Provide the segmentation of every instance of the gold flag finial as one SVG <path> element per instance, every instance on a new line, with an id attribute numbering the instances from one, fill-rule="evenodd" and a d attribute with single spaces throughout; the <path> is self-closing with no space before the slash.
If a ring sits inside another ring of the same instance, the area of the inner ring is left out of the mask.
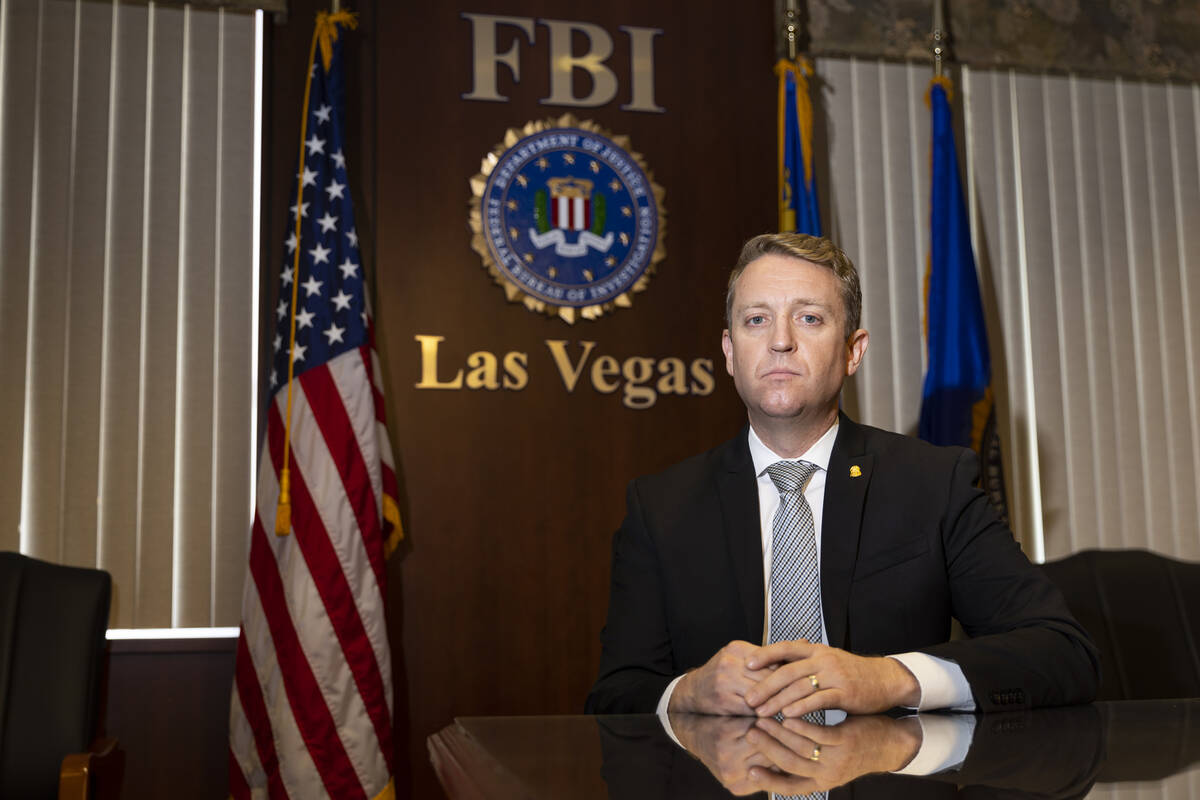
<path id="1" fill-rule="evenodd" d="M 338 37 L 338 23 L 353 31 L 358 26 L 357 13 L 346 11 L 338 11 L 331 13 L 322 11 L 318 13 L 316 24 L 316 34 L 321 53 L 323 66 L 327 72 L 331 65 L 332 53 L 332 48 Z"/>

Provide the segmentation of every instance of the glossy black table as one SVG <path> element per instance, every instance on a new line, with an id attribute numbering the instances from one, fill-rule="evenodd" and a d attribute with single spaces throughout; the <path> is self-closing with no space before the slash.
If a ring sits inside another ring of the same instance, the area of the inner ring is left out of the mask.
<path id="1" fill-rule="evenodd" d="M 804 726 L 770 727 L 771 737 L 750 719 L 683 716 L 671 718 L 674 730 L 687 749 L 669 738 L 657 716 L 462 717 L 428 739 L 430 757 L 448 796 L 453 799 L 532 798 L 608 799 L 768 797 L 767 791 L 756 791 L 764 779 L 748 779 L 750 764 L 776 763 L 766 780 L 776 789 L 828 790 L 829 800 L 883 798 L 1124 798 L 1178 800 L 1200 796 L 1200 699 L 1113 702 L 1066 708 L 976 716 L 966 756 L 957 767 L 919 778 L 871 770 L 912 732 L 915 718 L 857 717 L 815 733 Z M 809 733 L 822 741 L 813 760 L 814 742 L 796 731 Z"/>

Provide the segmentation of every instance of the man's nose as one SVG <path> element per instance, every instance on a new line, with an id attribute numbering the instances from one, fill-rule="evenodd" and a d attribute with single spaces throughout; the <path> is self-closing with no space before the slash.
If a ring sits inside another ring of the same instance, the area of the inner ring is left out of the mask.
<path id="1" fill-rule="evenodd" d="M 771 337 L 771 350 L 779 352 L 788 352 L 795 348 L 795 338 L 793 329 L 787 320 L 777 320 L 772 324 Z"/>

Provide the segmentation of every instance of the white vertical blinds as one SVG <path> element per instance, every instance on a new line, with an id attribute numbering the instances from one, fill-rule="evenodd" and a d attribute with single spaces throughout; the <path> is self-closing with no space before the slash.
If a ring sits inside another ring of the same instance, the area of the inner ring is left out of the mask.
<path id="1" fill-rule="evenodd" d="M 1145 547 L 1186 559 L 1200 560 L 1200 391 L 1200 147 L 1200 87 L 963 69 L 956 77 L 955 104 L 963 120 L 958 143 L 965 171 L 988 326 L 1012 518 L 1030 556 L 1053 559 L 1087 547 Z M 871 350 L 847 403 L 866 423 L 905 432 L 916 430 L 924 366 L 921 332 L 923 278 L 928 240 L 928 115 L 923 98 L 931 71 L 927 65 L 898 65 L 852 59 L 821 59 L 817 65 L 830 153 L 831 234 L 849 251 L 864 274 L 864 321 L 872 335 Z"/>
<path id="2" fill-rule="evenodd" d="M 64 0 L 5 0 L 0 10 L 0 356 L 10 379 L 0 383 L 0 547 L 59 562 L 103 567 L 114 575 L 113 627 L 237 625 L 250 509 L 253 359 L 257 326 L 253 242 L 255 19 L 251 14 Z"/>

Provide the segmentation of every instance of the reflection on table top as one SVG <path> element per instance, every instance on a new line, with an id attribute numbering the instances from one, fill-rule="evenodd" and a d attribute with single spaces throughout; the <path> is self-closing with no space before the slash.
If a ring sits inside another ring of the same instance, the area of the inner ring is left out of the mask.
<path id="1" fill-rule="evenodd" d="M 1172 800 L 1200 796 L 1200 699 L 1103 703 L 1065 708 L 973 716 L 923 715 L 921 720 L 888 716 L 852 717 L 840 725 L 823 728 L 800 722 L 680 715 L 671 717 L 671 727 L 682 746 L 671 739 L 657 716 L 462 717 L 429 738 L 430 755 L 443 786 L 451 798 L 632 798 L 727 798 L 735 796 L 767 796 L 765 789 L 787 794 L 829 790 L 829 800 L 873 798 L 1099 798 L 1131 796 Z M 951 729 L 968 730 L 969 751 L 956 767 L 923 777 L 889 774 L 898 753 L 907 762 L 914 730 Z"/>

